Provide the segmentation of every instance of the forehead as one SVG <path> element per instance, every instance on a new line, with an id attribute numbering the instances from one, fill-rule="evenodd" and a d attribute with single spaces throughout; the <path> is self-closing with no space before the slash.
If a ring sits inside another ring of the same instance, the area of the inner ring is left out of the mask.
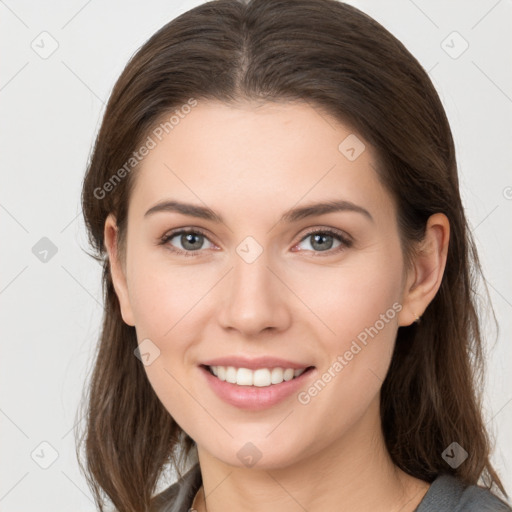
<path id="1" fill-rule="evenodd" d="M 218 211 L 227 205 L 247 214 L 274 207 L 286 209 L 300 202 L 339 198 L 361 203 L 385 206 L 389 199 L 378 179 L 375 169 L 376 165 L 372 148 L 347 126 L 306 103 L 244 103 L 233 105 L 209 101 L 199 101 L 188 113 L 174 118 L 174 124 L 163 124 L 172 114 L 165 116 L 150 134 L 152 148 L 137 167 L 130 209 L 146 209 L 159 200 L 173 198 L 198 204 L 202 202 Z"/>

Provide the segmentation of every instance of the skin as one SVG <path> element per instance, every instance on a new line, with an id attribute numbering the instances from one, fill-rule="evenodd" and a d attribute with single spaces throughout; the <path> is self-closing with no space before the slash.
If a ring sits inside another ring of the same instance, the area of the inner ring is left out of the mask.
<path id="1" fill-rule="evenodd" d="M 377 177 L 375 155 L 369 144 L 358 158 L 351 162 L 337 148 L 352 131 L 347 127 L 304 103 L 226 105 L 218 102 L 201 102 L 148 154 L 138 168 L 128 213 L 126 253 L 118 251 L 115 216 L 110 215 L 105 224 L 105 240 L 124 322 L 135 327 L 139 342 L 149 337 L 161 353 L 145 370 L 157 395 L 177 423 L 196 441 L 204 488 L 196 501 L 196 509 L 211 512 L 231 510 L 260 511 L 413 511 L 430 485 L 404 473 L 393 464 L 384 443 L 379 416 L 380 389 L 388 369 L 398 327 L 411 324 L 425 309 L 438 291 L 444 270 L 449 236 L 449 222 L 442 213 L 429 218 L 425 237 L 410 268 L 406 268 L 401 249 L 394 202 Z M 306 406 L 299 403 L 295 394 L 278 404 L 262 411 L 246 411 L 223 402 L 206 384 L 198 366 L 204 360 L 227 355 L 270 355 L 316 366 L 304 390 L 346 352 L 357 335 L 373 324 L 396 302 L 402 308 L 355 357 Z M 289 223 L 277 223 L 283 212 L 293 207 L 331 199 L 343 199 L 365 208 L 374 220 L 354 211 L 333 212 Z M 144 213 L 158 202 L 169 198 L 211 208 L 225 219 L 221 224 L 172 212 L 160 212 L 145 218 Z M 180 235 L 160 246 L 158 240 L 174 228 L 201 227 L 208 237 L 195 242 L 201 254 L 192 257 L 172 253 L 169 246 L 185 250 Z M 328 238 L 323 245 L 331 251 L 322 251 L 307 234 L 308 228 L 330 228 L 349 235 L 354 242 L 337 253 L 340 241 Z M 235 250 L 248 235 L 254 238 L 264 252 L 252 263 L 245 262 Z M 236 454 L 249 441 L 263 454 L 254 467 L 245 467 Z"/>

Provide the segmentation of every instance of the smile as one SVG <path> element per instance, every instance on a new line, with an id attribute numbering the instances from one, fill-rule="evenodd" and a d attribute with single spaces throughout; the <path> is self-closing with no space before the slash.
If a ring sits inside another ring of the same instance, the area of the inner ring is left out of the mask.
<path id="1" fill-rule="evenodd" d="M 253 370 L 246 368 L 238 368 L 231 366 L 207 366 L 208 370 L 221 381 L 225 381 L 229 383 L 241 386 L 247 386 L 266 387 L 279 384 L 285 381 L 289 381 L 301 375 L 307 368 L 298 369 L 277 367 L 273 368 L 260 368 Z"/>
<path id="2" fill-rule="evenodd" d="M 267 409 L 295 395 L 313 379 L 317 373 L 315 366 L 290 368 L 280 367 L 260 367 L 253 362 L 254 368 L 202 364 L 198 367 L 209 388 L 221 399 L 225 402 L 240 409 L 259 411 Z M 266 364 L 275 364 L 270 361 Z"/>

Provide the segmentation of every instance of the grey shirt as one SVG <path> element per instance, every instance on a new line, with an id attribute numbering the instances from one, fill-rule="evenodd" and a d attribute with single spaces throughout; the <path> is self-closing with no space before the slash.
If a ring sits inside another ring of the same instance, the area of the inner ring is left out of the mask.
<path id="1" fill-rule="evenodd" d="M 487 489 L 474 485 L 466 486 L 457 478 L 448 474 L 442 474 L 435 479 L 414 512 L 512 512 L 510 507 Z M 194 497 L 202 482 L 199 464 L 196 464 L 178 481 L 157 495 L 150 512 L 188 512 L 192 504 Z"/>

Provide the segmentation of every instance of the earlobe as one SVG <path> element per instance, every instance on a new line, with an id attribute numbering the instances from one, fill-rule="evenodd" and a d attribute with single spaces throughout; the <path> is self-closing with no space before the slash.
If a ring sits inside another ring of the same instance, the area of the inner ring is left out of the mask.
<path id="1" fill-rule="evenodd" d="M 126 276 L 119 257 L 118 248 L 118 231 L 115 217 L 110 213 L 105 222 L 104 233 L 104 240 L 109 260 L 112 279 L 115 291 L 119 301 L 121 314 L 125 323 L 131 326 L 135 325 L 133 314 L 129 298 Z"/>
<path id="2" fill-rule="evenodd" d="M 420 244 L 413 259 L 413 265 L 408 274 L 403 294 L 402 309 L 398 317 L 399 325 L 404 326 L 410 325 L 419 319 L 438 291 L 442 281 L 446 264 L 450 233 L 449 219 L 443 213 L 436 213 L 429 217 L 426 228 L 424 240 Z"/>

